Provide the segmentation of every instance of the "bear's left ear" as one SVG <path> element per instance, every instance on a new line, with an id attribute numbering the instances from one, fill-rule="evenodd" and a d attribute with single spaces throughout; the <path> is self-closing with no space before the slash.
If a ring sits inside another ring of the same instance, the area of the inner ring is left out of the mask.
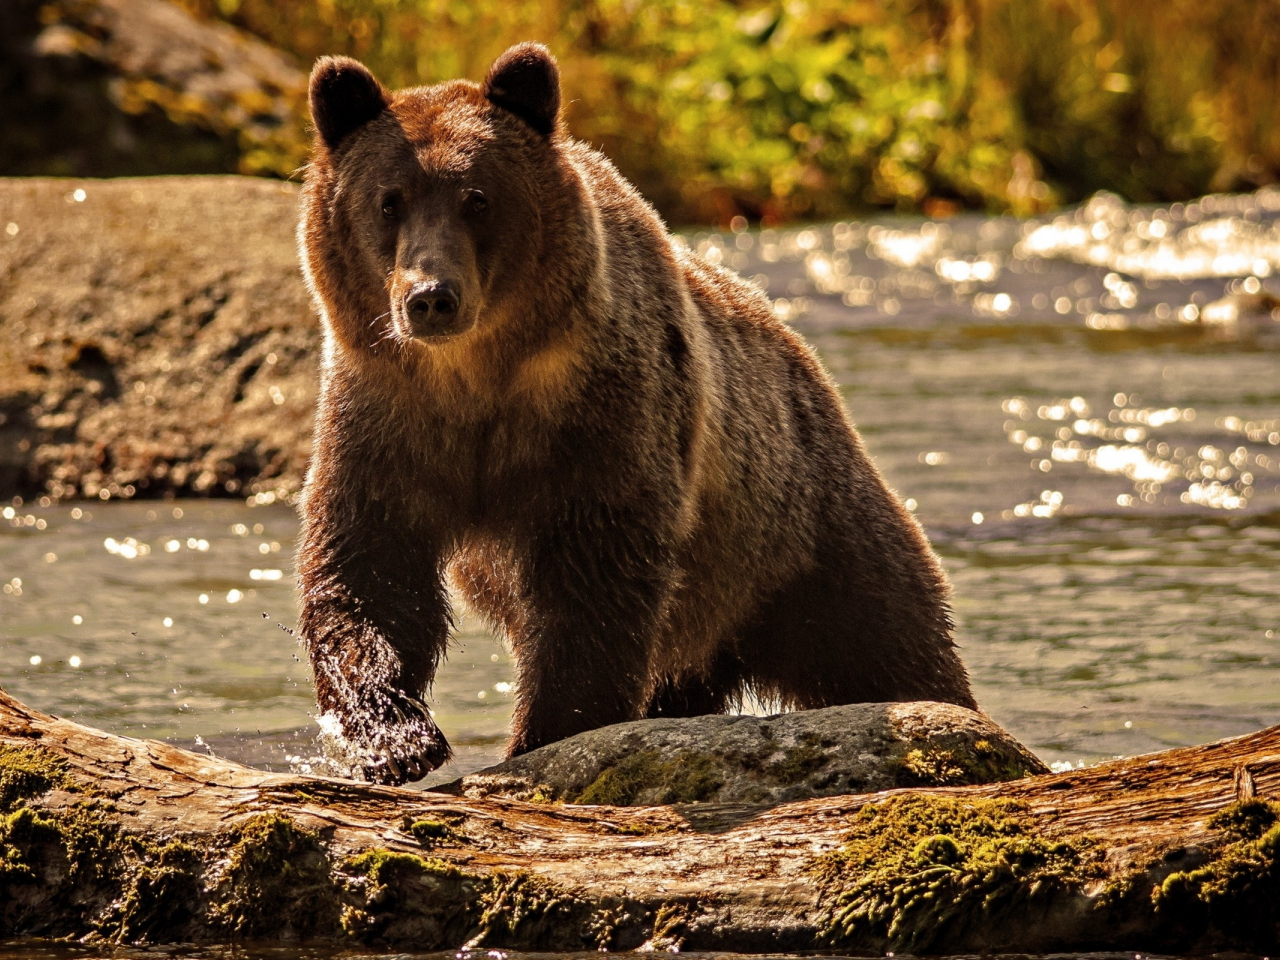
<path id="1" fill-rule="evenodd" d="M 329 149 L 336 149 L 343 140 L 382 113 L 388 105 L 386 93 L 368 69 L 357 61 L 346 57 L 322 57 L 316 63 L 311 74 L 309 86 L 309 100 L 312 117 L 318 132 Z"/>
<path id="2" fill-rule="evenodd" d="M 547 48 L 540 43 L 526 42 L 511 47 L 492 64 L 484 83 L 484 94 L 490 102 L 518 116 L 536 131 L 547 137 L 554 131 L 560 104 L 559 73 L 557 63 Z"/>

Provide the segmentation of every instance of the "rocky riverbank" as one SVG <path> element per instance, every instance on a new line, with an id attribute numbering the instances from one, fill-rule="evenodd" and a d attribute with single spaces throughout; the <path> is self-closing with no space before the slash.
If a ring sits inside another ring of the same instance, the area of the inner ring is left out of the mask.
<path id="1" fill-rule="evenodd" d="M 272 181 L 218 176 L 110 180 L 0 179 L 0 497 L 99 498 L 176 495 L 287 496 L 298 489 L 308 456 L 321 333 L 299 273 L 294 238 L 299 186 Z"/>

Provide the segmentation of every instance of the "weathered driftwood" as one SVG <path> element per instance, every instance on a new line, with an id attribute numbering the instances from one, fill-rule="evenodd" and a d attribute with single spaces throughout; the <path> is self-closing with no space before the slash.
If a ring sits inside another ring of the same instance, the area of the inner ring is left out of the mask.
<path id="1" fill-rule="evenodd" d="M 636 948 L 759 951 L 801 950 L 953 952 L 1084 949 L 1272 951 L 1280 944 L 1280 804 L 1280 727 L 1226 741 L 1002 784 L 822 798 L 774 806 L 695 804 L 648 808 L 611 808 L 463 798 L 311 777 L 264 773 L 155 742 L 118 737 L 38 713 L 0 693 L 0 899 L 0 936 L 68 936 L 161 941 L 315 938 L 434 950 L 469 944 L 533 949 Z"/>

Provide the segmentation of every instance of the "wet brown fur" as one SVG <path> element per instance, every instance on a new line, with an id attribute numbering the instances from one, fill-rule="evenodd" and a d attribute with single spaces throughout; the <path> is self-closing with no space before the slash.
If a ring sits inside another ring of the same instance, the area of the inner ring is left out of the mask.
<path id="1" fill-rule="evenodd" d="M 307 179 L 300 244 L 327 335 L 314 454 L 304 500 L 302 632 L 311 652 L 319 702 L 367 755 L 370 774 L 389 781 L 416 775 L 448 758 L 448 747 L 419 703 L 446 648 L 451 623 L 445 580 L 509 639 L 517 662 L 518 683 L 510 751 L 516 754 L 587 729 L 644 716 L 724 712 L 748 690 L 794 709 L 861 701 L 936 700 L 975 705 L 952 640 L 946 580 L 918 525 L 876 472 L 820 362 L 753 285 L 674 246 L 661 220 L 605 158 L 557 128 L 547 137 L 473 83 L 457 81 L 388 95 L 388 108 L 331 147 L 321 137 Z M 405 337 L 393 312 L 403 271 L 437 272 L 437 255 L 405 259 L 415 237 L 397 233 L 396 260 L 375 253 L 373 191 L 393 181 L 417 184 L 423 198 L 442 196 L 437 185 L 482 182 L 493 195 L 491 223 L 422 219 L 448 235 L 434 247 L 470 285 L 462 300 L 480 305 L 473 327 L 443 340 Z"/>

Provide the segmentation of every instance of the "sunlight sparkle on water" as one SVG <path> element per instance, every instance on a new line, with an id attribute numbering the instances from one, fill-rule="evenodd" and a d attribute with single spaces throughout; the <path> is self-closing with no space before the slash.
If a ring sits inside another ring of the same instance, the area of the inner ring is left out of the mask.
<path id="1" fill-rule="evenodd" d="M 1102 193 L 1071 215 L 1061 215 L 1048 224 L 1030 224 L 1017 251 L 1020 255 L 1061 258 L 1110 268 L 1121 273 L 1144 278 L 1183 279 L 1253 275 L 1267 278 L 1280 267 L 1280 225 L 1256 223 L 1247 216 L 1280 211 L 1280 188 L 1267 187 L 1252 195 L 1208 197 L 1186 208 L 1186 225 L 1174 223 L 1164 210 L 1132 210 L 1117 196 Z M 1202 220 L 1206 213 L 1215 215 L 1212 219 Z"/>
<path id="2" fill-rule="evenodd" d="M 950 228 L 945 224 L 927 222 L 917 230 L 897 230 L 879 226 L 871 227 L 867 234 L 870 251 L 883 260 L 901 267 L 913 268 L 935 259 L 950 234 Z"/>
<path id="3" fill-rule="evenodd" d="M 1054 464 L 1082 464 L 1092 471 L 1124 477 L 1133 482 L 1136 496 L 1123 494 L 1116 498 L 1117 505 L 1128 507 L 1139 501 L 1151 503 L 1169 485 L 1184 482 L 1188 485 L 1178 492 L 1178 502 L 1220 510 L 1246 509 L 1261 474 L 1280 474 L 1280 461 L 1243 446 L 1229 452 L 1207 444 L 1190 450 L 1154 437 L 1161 428 L 1194 422 L 1197 412 L 1191 407 L 1135 407 L 1136 399 L 1120 392 L 1114 396 L 1115 407 L 1104 417 L 1090 417 L 1089 405 L 1080 396 L 1033 406 L 1026 398 L 1016 397 L 1003 401 L 1002 410 L 1019 418 L 1005 421 L 1004 428 L 1009 442 L 1038 455 L 1032 466 L 1044 472 Z M 1270 443 L 1277 422 L 1218 418 L 1214 426 L 1246 436 L 1250 441 Z M 1052 516 L 1046 504 L 1021 504 L 1013 510 L 1014 516 Z M 1033 434 L 1032 418 L 1052 424 L 1071 420 L 1070 426 L 1054 427 L 1046 438 Z M 1048 451 L 1049 460 L 1043 459 L 1040 451 Z M 1113 441 L 1092 445 L 1089 441 Z"/>
<path id="4" fill-rule="evenodd" d="M 117 541 L 113 538 L 109 537 L 104 540 L 103 545 L 108 553 L 130 560 L 143 556 L 147 556 L 151 550 L 150 546 L 131 537 L 127 537 L 122 541 Z"/>

